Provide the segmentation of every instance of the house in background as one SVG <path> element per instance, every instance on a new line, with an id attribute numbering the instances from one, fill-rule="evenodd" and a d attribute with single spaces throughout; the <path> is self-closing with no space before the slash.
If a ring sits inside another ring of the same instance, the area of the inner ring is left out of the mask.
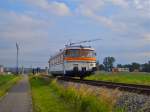
<path id="1" fill-rule="evenodd" d="M 113 67 L 112 72 L 129 72 L 129 68 L 114 68 Z"/>
<path id="2" fill-rule="evenodd" d="M 129 68 L 118 68 L 118 71 L 121 72 L 129 72 Z"/>

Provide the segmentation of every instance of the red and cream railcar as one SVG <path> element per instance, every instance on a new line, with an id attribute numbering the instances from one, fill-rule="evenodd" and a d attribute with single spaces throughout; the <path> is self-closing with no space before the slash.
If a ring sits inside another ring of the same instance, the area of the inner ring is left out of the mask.
<path id="1" fill-rule="evenodd" d="M 84 77 L 91 74 L 92 73 L 96 70 L 96 54 L 94 49 L 90 47 L 86 46 L 81 46 L 81 45 L 79 46 L 67 46 L 57 54 L 49 59 L 49 72 L 52 74 L 57 75 L 61 75 L 74 77 L 75 76 Z"/>

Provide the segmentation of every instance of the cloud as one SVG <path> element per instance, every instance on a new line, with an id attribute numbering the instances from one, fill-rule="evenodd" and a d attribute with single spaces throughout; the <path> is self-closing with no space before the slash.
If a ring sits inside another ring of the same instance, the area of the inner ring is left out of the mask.
<path id="1" fill-rule="evenodd" d="M 96 14 L 97 11 L 101 11 L 99 10 L 103 7 L 104 3 L 103 1 L 97 0 L 85 0 L 87 1 L 83 0 L 82 0 L 80 4 L 77 8 L 76 11 L 77 13 L 90 18 L 100 22 L 106 25 L 107 26 L 112 26 L 112 24 L 113 24 L 111 20 L 103 16 L 100 16 Z"/>
<path id="2" fill-rule="evenodd" d="M 86 15 L 90 15 L 90 14 L 95 12 L 96 11 L 97 11 L 102 8 L 102 7 L 104 4 L 105 3 L 101 0 L 81 0 L 81 1 L 77 9 L 78 12 L 83 14 Z"/>
<path id="3" fill-rule="evenodd" d="M 121 3 L 120 5 L 123 4 L 128 7 L 125 7 L 130 10 L 138 11 L 136 12 L 139 13 L 142 17 L 142 15 L 146 16 L 150 16 L 150 0 L 111 0 L 114 1 L 123 1 L 122 4 L 121 2 L 115 2 L 117 3 Z"/>
<path id="4" fill-rule="evenodd" d="M 115 5 L 117 5 L 124 8 L 127 8 L 129 4 L 128 4 L 127 0 L 107 0 L 110 2 Z"/>
<path id="5" fill-rule="evenodd" d="M 150 4 L 150 0 L 134 0 L 132 1 L 134 6 L 135 6 L 135 8 L 143 10 L 150 10 L 149 8 Z"/>
<path id="6" fill-rule="evenodd" d="M 123 52 L 121 53 L 113 54 L 114 58 L 115 56 L 117 60 L 116 59 L 116 63 L 124 62 L 122 63 L 127 64 L 134 62 L 143 63 L 144 63 L 148 61 L 150 56 L 150 52 Z"/>
<path id="7" fill-rule="evenodd" d="M 127 3 L 123 0 L 81 0 L 80 4 L 79 5 L 76 10 L 76 13 L 79 14 L 80 14 L 87 17 L 92 19 L 95 20 L 102 25 L 111 29 L 115 31 L 119 31 L 120 29 L 122 30 L 126 28 L 125 24 L 122 23 L 117 21 L 118 22 L 116 22 L 109 17 L 107 17 L 103 15 L 101 15 L 102 10 L 106 5 L 106 4 L 110 2 L 110 3 L 121 6 L 126 7 L 127 5 Z"/>
<path id="8" fill-rule="evenodd" d="M 147 33 L 143 35 L 145 41 L 150 42 L 150 33 Z"/>
<path id="9" fill-rule="evenodd" d="M 79 15 L 81 15 L 87 17 L 103 26 L 104 26 L 114 31 L 125 32 L 129 29 L 131 29 L 128 27 L 132 25 L 135 26 L 139 29 L 138 26 L 139 23 L 136 22 L 137 20 L 139 22 L 139 19 L 150 18 L 150 0 L 113 0 L 81 0 L 81 1 L 77 7 L 76 9 L 76 13 Z M 109 13 L 113 12 L 111 15 L 108 16 L 107 11 L 106 14 L 102 11 L 105 11 L 105 9 L 109 9 Z M 117 11 L 114 12 L 112 11 L 114 9 L 117 8 Z M 117 17 L 120 15 L 121 19 Z M 128 21 L 121 21 L 123 20 L 127 19 L 126 20 Z M 133 18 L 135 19 L 133 22 Z M 131 24 L 128 24 L 129 23 Z"/>
<path id="10" fill-rule="evenodd" d="M 2 12 L 1 10 L 0 15 L 1 15 L 0 20 L 1 20 L 0 25 L 1 25 L 0 29 L 1 37 L 4 37 L 10 39 L 10 38 L 17 39 L 25 39 L 29 38 L 28 39 L 39 37 L 38 34 L 42 34 L 45 33 L 44 29 L 48 28 L 50 24 L 51 23 L 44 20 L 39 19 L 35 17 L 30 16 L 26 14 L 24 14 L 16 13 L 12 11 L 6 12 Z"/>
<path id="11" fill-rule="evenodd" d="M 0 21 L 0 42 L 1 46 L 0 47 L 1 56 L 0 57 L 0 62 L 3 62 L 7 65 L 11 65 L 15 62 L 13 62 L 15 59 L 15 43 L 18 42 L 20 46 L 20 52 L 21 58 L 25 60 L 25 59 L 30 60 L 36 61 L 39 59 L 44 58 L 41 60 L 45 61 L 45 64 L 48 62 L 44 60 L 46 59 L 46 55 L 48 59 L 49 55 L 49 53 L 45 52 L 43 57 L 37 56 L 43 51 L 49 50 L 48 49 L 49 44 L 48 35 L 48 29 L 51 25 L 51 22 L 40 19 L 36 17 L 33 17 L 23 13 L 18 13 L 10 11 L 0 11 L 0 16 L 1 14 Z M 8 46 L 10 47 L 1 47 L 4 44 Z M 33 57 L 36 57 L 34 60 Z M 9 59 L 9 61 L 6 60 Z M 43 46 L 44 44 L 44 48 Z"/>
<path id="12" fill-rule="evenodd" d="M 62 16 L 65 15 L 70 15 L 71 13 L 69 9 L 65 3 L 53 2 L 49 5 L 49 9 L 53 12 L 57 14 Z"/>
<path id="13" fill-rule="evenodd" d="M 52 1 L 50 2 L 47 0 L 37 0 L 39 1 L 35 0 L 25 0 L 26 3 L 36 6 L 48 12 L 50 12 L 59 16 L 66 16 L 71 14 L 71 12 L 69 8 L 65 3 L 61 2 Z"/>

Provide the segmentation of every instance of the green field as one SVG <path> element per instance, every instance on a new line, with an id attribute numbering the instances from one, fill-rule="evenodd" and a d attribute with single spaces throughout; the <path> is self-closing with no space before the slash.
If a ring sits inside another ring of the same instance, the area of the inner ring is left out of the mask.
<path id="1" fill-rule="evenodd" d="M 88 77 L 86 77 L 86 79 L 93 80 L 97 80 L 108 81 L 115 82 L 126 83 L 135 84 L 150 85 L 150 73 L 142 73 L 138 72 L 136 73 L 126 72 L 122 73 L 124 72 L 116 73 L 111 73 L 101 72 L 97 72 L 97 73 Z"/>
<path id="2" fill-rule="evenodd" d="M 65 87 L 59 84 L 54 80 L 50 81 L 51 80 L 45 80 L 41 77 L 35 77 L 31 76 L 30 78 L 30 82 L 32 90 L 33 108 L 34 112 L 112 112 L 110 111 L 119 112 L 124 112 L 114 108 L 114 103 L 113 103 L 115 98 L 105 97 L 103 95 L 103 98 L 94 95 L 93 91 L 83 87 L 77 90 L 75 87 L 71 86 L 69 87 Z"/>
<path id="3" fill-rule="evenodd" d="M 21 78 L 13 75 L 0 75 L 0 97 L 4 95 L 9 89 L 10 88 Z"/>

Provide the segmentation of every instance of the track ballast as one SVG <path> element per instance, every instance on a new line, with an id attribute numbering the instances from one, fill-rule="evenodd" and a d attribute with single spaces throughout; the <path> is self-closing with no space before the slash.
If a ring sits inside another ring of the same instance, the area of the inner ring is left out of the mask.
<path id="1" fill-rule="evenodd" d="M 149 95 L 150 95 L 150 86 L 146 85 L 129 84 L 121 83 L 110 82 L 104 81 L 87 80 L 82 80 L 68 77 L 58 77 L 58 80 L 62 80 L 66 81 L 79 83 L 86 84 L 94 86 L 100 86 L 108 88 L 117 89 L 118 89 L 122 91 L 126 91 L 140 94 Z"/>

